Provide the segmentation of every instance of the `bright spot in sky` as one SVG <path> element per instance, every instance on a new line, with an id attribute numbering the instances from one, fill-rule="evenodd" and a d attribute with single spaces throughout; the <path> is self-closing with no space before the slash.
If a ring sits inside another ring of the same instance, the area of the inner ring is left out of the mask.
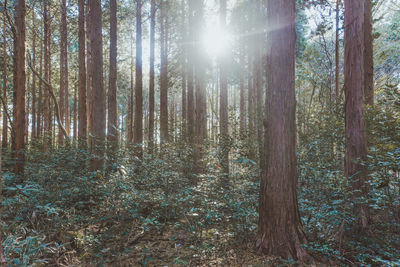
<path id="1" fill-rule="evenodd" d="M 232 37 L 231 36 L 228 32 L 223 30 L 217 25 L 210 25 L 205 31 L 202 39 L 203 47 L 208 55 L 212 57 L 217 57 L 226 55 L 228 52 L 232 41 Z"/>

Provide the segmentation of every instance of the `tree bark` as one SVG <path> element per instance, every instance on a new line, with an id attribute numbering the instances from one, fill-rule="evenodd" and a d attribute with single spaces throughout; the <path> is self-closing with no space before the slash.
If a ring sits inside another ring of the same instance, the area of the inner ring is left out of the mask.
<path id="1" fill-rule="evenodd" d="M 366 167 L 360 162 L 366 159 L 367 147 L 365 130 L 366 132 L 366 127 L 364 117 L 364 88 L 365 84 L 364 57 L 364 0 L 345 0 L 345 27 L 344 48 L 345 52 L 344 73 L 345 99 L 345 142 L 346 146 L 345 161 L 345 174 L 351 181 L 353 191 L 353 199 L 356 203 L 362 197 L 367 195 L 367 182 Z M 354 211 L 358 221 L 358 226 L 363 230 L 367 230 L 369 223 L 369 215 L 368 206 L 364 203 L 354 205 Z"/>
<path id="2" fill-rule="evenodd" d="M 160 29 L 161 29 L 160 36 L 160 42 L 161 40 L 160 49 L 160 55 L 161 59 L 160 70 L 160 137 L 161 143 L 168 141 L 169 137 L 168 126 L 168 62 L 167 31 L 168 26 L 167 23 L 167 10 L 168 6 L 166 1 L 162 1 L 161 6 Z"/>
<path id="3" fill-rule="evenodd" d="M 229 181 L 229 148 L 228 115 L 228 89 L 227 70 L 226 59 L 224 54 L 219 58 L 220 78 L 220 133 L 221 169 L 223 177 L 222 182 L 223 186 L 228 187 Z M 221 31 L 224 32 L 226 27 L 226 4 L 227 6 L 226 0 L 220 0 L 220 23 Z"/>
<path id="4" fill-rule="evenodd" d="M 85 29 L 85 0 L 79 0 L 78 4 L 79 14 L 78 22 L 79 26 L 78 34 L 79 52 L 79 105 L 79 113 L 78 118 L 79 122 L 78 127 L 79 143 L 82 147 L 86 147 L 87 141 L 87 105 L 86 78 L 86 61 L 85 50 L 86 46 Z"/>
<path id="5" fill-rule="evenodd" d="M 194 58 L 193 54 L 194 52 L 194 20 L 194 0 L 189 0 L 189 39 L 190 41 L 188 45 L 188 52 L 187 75 L 187 131 L 189 143 L 193 145 L 194 141 L 194 130 L 195 118 L 195 114 L 194 91 Z"/>
<path id="6" fill-rule="evenodd" d="M 364 73 L 364 86 L 365 104 L 372 106 L 374 105 L 374 74 L 373 51 L 373 46 L 372 23 L 372 0 L 365 0 L 364 5 L 365 3 L 364 14 Z"/>
<path id="7" fill-rule="evenodd" d="M 274 0 L 267 0 L 267 24 L 268 28 L 267 47 L 267 87 L 266 106 L 265 139 L 268 154 L 262 174 L 259 207 L 258 233 L 256 245 L 259 251 L 264 253 L 302 261 L 306 260 L 308 255 L 302 245 L 307 242 L 302 228 L 298 208 L 296 190 L 297 184 L 296 161 L 296 127 L 295 122 L 296 114 L 295 83 L 295 45 L 296 41 L 295 26 L 295 1 L 289 0 L 278 1 Z"/>
<path id="8" fill-rule="evenodd" d="M 44 1 L 44 13 L 43 17 L 44 23 L 44 78 L 46 81 L 50 81 L 50 21 L 48 11 L 48 5 L 47 1 Z M 52 135 L 51 132 L 51 122 L 50 103 L 50 99 L 48 91 L 48 87 L 44 92 L 44 146 L 44 150 L 47 150 L 51 142 Z M 43 85 L 46 86 L 48 85 Z"/>
<path id="9" fill-rule="evenodd" d="M 150 72 L 149 77 L 150 75 L 149 86 L 149 142 L 149 151 L 151 155 L 153 153 L 154 145 L 154 121 L 155 99 L 155 44 L 155 37 L 156 9 L 156 5 L 155 0 L 151 0 L 151 9 L 150 42 Z"/>
<path id="10" fill-rule="evenodd" d="M 7 104 L 7 79 L 8 59 L 7 49 L 6 28 L 6 22 L 4 18 L 3 23 L 3 74 L 2 72 L 3 78 L 3 102 L 4 100 Z M 2 147 L 3 149 L 7 148 L 8 142 L 8 125 L 6 105 L 3 105 L 3 120 L 2 141 Z"/>
<path id="11" fill-rule="evenodd" d="M 336 14 L 335 22 L 336 20 L 335 35 L 335 88 L 336 100 L 338 104 L 338 102 L 340 98 L 340 79 L 339 52 L 340 47 L 339 44 L 339 32 L 340 12 L 340 6 L 341 0 L 336 0 Z"/>
<path id="12" fill-rule="evenodd" d="M 102 17 L 101 0 L 91 0 L 89 3 L 89 20 L 91 29 L 90 32 L 91 62 L 92 66 L 91 67 L 92 78 L 93 102 L 91 112 L 91 125 L 90 130 L 91 136 L 91 151 L 93 156 L 91 159 L 90 166 L 92 171 L 102 171 L 104 164 L 104 147 L 106 122 L 105 105 L 105 96 L 103 78 L 103 55 L 102 32 Z"/>
<path id="13" fill-rule="evenodd" d="M 61 13 L 60 36 L 61 34 L 60 47 L 60 79 L 59 100 L 60 114 L 60 118 L 63 124 L 64 124 L 66 120 L 67 114 L 65 114 L 65 91 L 67 90 L 66 86 L 67 82 L 66 68 L 67 52 L 67 40 L 66 9 L 66 0 L 61 0 L 60 7 Z M 63 144 L 63 134 L 61 129 L 58 134 L 58 140 L 59 144 Z"/>
<path id="14" fill-rule="evenodd" d="M 118 135 L 117 112 L 117 66 L 117 5 L 116 0 L 111 0 L 110 3 L 110 61 L 109 80 L 108 103 L 108 132 L 107 130 L 108 138 L 108 142 L 111 142 L 114 149 L 118 139 Z"/>
<path id="15" fill-rule="evenodd" d="M 33 141 L 36 137 L 36 87 L 36 77 L 37 76 L 33 75 L 32 80 L 32 117 L 31 134 L 31 138 Z M 32 63 L 35 68 L 36 64 L 36 32 L 33 33 L 32 42 Z M 36 15 L 33 9 L 32 22 L 33 27 L 34 29 L 36 25 L 35 20 Z"/>
<path id="16" fill-rule="evenodd" d="M 25 98 L 26 90 L 26 69 L 25 65 L 26 61 L 25 55 L 26 29 L 26 5 L 25 0 L 18 0 L 16 5 L 15 24 L 16 28 L 15 51 L 15 65 L 16 75 L 14 87 L 15 105 L 14 107 L 15 111 L 14 123 L 15 131 L 15 142 L 16 162 L 14 170 L 16 174 L 23 174 L 25 157 L 24 158 L 25 140 L 25 127 L 26 121 L 25 114 L 26 96 Z"/>
<path id="17" fill-rule="evenodd" d="M 143 95 L 142 66 L 142 0 L 137 0 L 136 17 L 136 61 L 135 68 L 136 66 L 135 85 L 135 111 L 134 134 L 134 143 L 136 146 L 138 158 L 142 158 L 143 148 L 142 149 L 143 137 Z"/>

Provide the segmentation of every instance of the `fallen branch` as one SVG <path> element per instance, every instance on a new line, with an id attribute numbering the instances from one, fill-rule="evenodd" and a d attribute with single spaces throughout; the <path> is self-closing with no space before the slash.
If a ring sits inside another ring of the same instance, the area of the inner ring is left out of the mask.
<path id="1" fill-rule="evenodd" d="M 49 92 L 53 100 L 55 105 L 56 115 L 57 121 L 60 129 L 67 140 L 68 144 L 70 141 L 70 139 L 67 132 L 64 127 L 61 121 L 60 116 L 59 106 L 57 100 L 57 99 L 53 91 L 53 88 L 48 81 L 47 81 L 42 77 L 37 72 L 32 65 L 29 53 L 28 54 L 28 64 L 33 73 L 45 84 L 45 87 Z"/>

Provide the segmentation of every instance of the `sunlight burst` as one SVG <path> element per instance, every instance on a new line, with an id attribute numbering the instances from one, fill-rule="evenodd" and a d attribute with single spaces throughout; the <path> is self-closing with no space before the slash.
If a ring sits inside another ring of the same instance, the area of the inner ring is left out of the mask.
<path id="1" fill-rule="evenodd" d="M 217 57 L 226 55 L 229 49 L 232 40 L 232 36 L 228 33 L 230 32 L 225 31 L 218 26 L 213 25 L 207 28 L 203 35 L 202 41 L 203 47 L 205 51 L 209 56 L 213 57 Z"/>

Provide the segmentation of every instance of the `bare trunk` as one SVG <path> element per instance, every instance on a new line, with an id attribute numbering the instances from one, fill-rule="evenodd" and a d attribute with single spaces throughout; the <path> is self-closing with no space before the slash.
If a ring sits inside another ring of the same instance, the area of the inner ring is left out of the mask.
<path id="1" fill-rule="evenodd" d="M 32 80 L 32 117 L 31 134 L 31 138 L 33 141 L 36 137 L 36 88 L 36 77 L 37 76 L 33 75 Z M 33 33 L 32 48 L 32 63 L 35 68 L 36 65 L 36 33 Z M 33 12 L 32 19 L 33 28 L 35 28 L 35 16 L 36 16 L 35 12 Z"/>
<path id="2" fill-rule="evenodd" d="M 274 0 L 267 0 L 267 24 L 268 28 L 267 53 L 267 88 L 266 107 L 265 140 L 268 153 L 262 174 L 259 210 L 258 232 L 256 245 L 259 251 L 264 253 L 302 261 L 306 260 L 308 256 L 302 245 L 307 242 L 300 221 L 296 191 L 297 184 L 296 161 L 296 132 L 295 117 L 296 110 L 295 87 L 295 44 L 296 40 L 295 27 L 295 1 L 289 0 L 278 1 Z"/>
<path id="3" fill-rule="evenodd" d="M 92 34 L 91 32 L 93 31 L 89 14 L 90 14 L 90 6 L 87 0 L 86 5 L 86 64 L 87 68 L 86 83 L 86 101 L 87 123 L 88 143 L 90 143 L 91 135 L 90 137 L 91 128 L 92 114 L 93 93 L 93 88 L 92 79 L 93 81 L 92 72 L 93 65 L 92 58 L 93 58 L 92 53 L 92 46 L 90 40 Z"/>
<path id="4" fill-rule="evenodd" d="M 135 79 L 135 112 L 134 135 L 134 143 L 137 147 L 136 146 L 138 158 L 142 158 L 143 148 L 142 149 L 143 137 L 143 97 L 142 64 L 142 0 L 137 0 L 136 19 L 136 74 Z"/>
<path id="5" fill-rule="evenodd" d="M 367 143 L 366 142 L 364 112 L 364 88 L 365 84 L 364 57 L 364 0 L 345 0 L 345 29 L 344 48 L 345 52 L 344 75 L 345 97 L 345 141 L 346 145 L 345 166 L 345 174 L 351 181 L 354 192 L 353 196 L 355 202 L 359 202 L 359 198 L 367 196 L 367 182 L 366 168 L 359 160 L 366 160 L 366 149 Z M 369 213 L 367 203 L 355 204 L 355 214 L 359 220 L 357 226 L 364 230 L 368 228 Z"/>
<path id="6" fill-rule="evenodd" d="M 102 33 L 102 13 L 100 1 L 89 1 L 89 18 L 91 30 L 90 31 L 91 61 L 92 66 L 91 67 L 92 77 L 93 103 L 91 113 L 91 123 L 90 132 L 92 137 L 90 142 L 91 144 L 91 151 L 94 157 L 91 159 L 90 166 L 92 171 L 102 171 L 104 164 L 104 147 L 106 122 L 105 105 L 105 96 L 103 80 L 103 56 Z"/>
<path id="7" fill-rule="evenodd" d="M 134 85 L 133 74 L 134 76 L 133 69 L 133 34 L 132 32 L 130 40 L 131 44 L 130 48 L 131 50 L 131 55 L 130 74 L 130 97 L 129 106 L 128 121 L 127 125 L 128 129 L 127 141 L 128 143 L 133 142 L 133 119 L 134 111 L 133 113 L 134 99 Z"/>
<path id="8" fill-rule="evenodd" d="M 151 0 L 151 19 L 150 24 L 151 22 L 150 29 L 150 66 L 149 97 L 149 151 L 151 155 L 153 153 L 154 143 L 154 119 L 155 99 L 155 91 L 154 93 L 155 85 L 155 27 L 156 19 L 155 21 L 156 13 L 156 5 L 155 0 Z"/>
<path id="9" fill-rule="evenodd" d="M 78 36 L 79 50 L 79 113 L 78 117 L 79 121 L 79 126 L 78 132 L 80 145 L 84 146 L 86 145 L 87 131 L 87 105 L 86 78 L 87 80 L 86 73 L 86 63 L 85 50 L 86 46 L 85 33 L 85 5 L 84 0 L 79 0 L 78 4 L 79 6 L 79 22 L 78 20 L 79 28 Z"/>
<path id="10" fill-rule="evenodd" d="M 44 3 L 44 18 L 43 16 L 44 24 L 44 79 L 49 82 L 50 82 L 50 43 L 50 23 L 48 11 L 48 4 L 46 0 Z M 46 150 L 50 144 L 52 136 L 51 133 L 51 124 L 50 103 L 50 99 L 48 91 L 48 88 L 44 90 L 44 146 L 44 150 Z M 46 86 L 48 85 L 43 85 Z"/>
<path id="11" fill-rule="evenodd" d="M 365 0 L 364 5 L 365 5 L 364 14 L 364 73 L 364 90 L 365 104 L 372 106 L 374 105 L 374 74 L 373 51 L 373 46 L 372 23 L 372 0 Z"/>
<path id="12" fill-rule="evenodd" d="M 66 84 L 67 80 L 66 71 L 67 49 L 67 40 L 66 9 L 66 0 L 61 0 L 61 6 L 60 4 L 61 14 L 61 18 L 60 31 L 61 35 L 60 46 L 60 81 L 59 98 L 60 118 L 62 123 L 65 123 L 66 116 L 65 111 L 65 96 Z M 60 129 L 58 135 L 58 140 L 61 145 L 64 141 L 63 137 L 63 133 Z"/>
<path id="13" fill-rule="evenodd" d="M 336 99 L 337 103 L 340 97 L 340 77 L 339 54 L 339 32 L 340 12 L 340 4 L 341 0 L 336 0 L 336 18 L 335 37 L 335 89 Z"/>
<path id="14" fill-rule="evenodd" d="M 160 55 L 161 59 L 160 70 L 160 137 L 161 143 L 168 141 L 169 137 L 168 126 L 168 65 L 167 30 L 167 26 L 168 28 L 167 21 L 167 2 L 162 2 L 161 7 L 160 30 L 161 28 L 160 38 L 161 42 L 160 47 Z"/>
<path id="15" fill-rule="evenodd" d="M 117 91 L 117 9 L 116 0 L 111 0 L 110 3 L 110 61 L 109 80 L 108 103 L 108 142 L 113 143 L 110 145 L 115 146 L 118 139 L 117 109 L 117 97 L 116 99 Z"/>
<path id="16" fill-rule="evenodd" d="M 187 129 L 188 139 L 191 145 L 194 143 L 194 133 L 195 115 L 195 111 L 194 106 L 195 108 L 194 95 L 194 63 L 193 65 L 194 58 L 193 54 L 194 50 L 193 41 L 194 43 L 194 5 L 193 0 L 189 0 L 189 37 L 188 52 L 187 75 Z"/>
<path id="17" fill-rule="evenodd" d="M 6 23 L 4 18 L 3 23 L 3 71 L 2 76 L 3 74 L 3 99 L 7 104 L 7 78 L 8 60 L 7 49 L 6 28 Z M 2 147 L 3 149 L 7 148 L 8 142 L 8 126 L 7 111 L 3 105 L 3 118 L 2 143 Z"/>
<path id="18" fill-rule="evenodd" d="M 16 31 L 15 48 L 15 65 L 16 75 L 14 87 L 14 95 L 15 99 L 14 114 L 15 140 L 16 162 L 14 170 L 16 174 L 23 174 L 24 170 L 24 163 L 25 159 L 24 155 L 25 143 L 25 128 L 26 120 L 25 115 L 26 95 L 26 80 L 25 55 L 26 23 L 25 19 L 26 15 L 26 5 L 25 0 L 18 0 L 16 7 L 15 20 Z"/>

